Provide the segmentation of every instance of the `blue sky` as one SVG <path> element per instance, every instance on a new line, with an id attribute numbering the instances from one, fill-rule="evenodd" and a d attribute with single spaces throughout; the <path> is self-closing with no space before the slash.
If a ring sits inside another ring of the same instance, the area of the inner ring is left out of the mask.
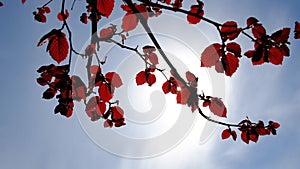
<path id="1" fill-rule="evenodd" d="M 0 56 L 1 60 L 0 73 L 2 78 L 0 91 L 1 95 L 0 128 L 0 168 L 7 169 L 21 168 L 26 169 L 38 169 L 71 168 L 76 169 L 87 168 L 92 169 L 101 168 L 105 169 L 114 168 L 120 169 L 139 168 L 143 169 L 154 168 L 171 168 L 180 169 L 209 168 L 224 169 L 231 168 L 235 169 L 246 168 L 271 168 L 275 169 L 288 168 L 298 168 L 298 158 L 300 154 L 300 131 L 298 127 L 300 112 L 300 71 L 299 67 L 300 59 L 299 41 L 291 40 L 291 56 L 285 59 L 282 66 L 265 65 L 253 67 L 248 59 L 243 58 L 239 69 L 230 79 L 226 77 L 227 85 L 227 91 L 226 100 L 229 112 L 229 121 L 237 122 L 246 116 L 255 121 L 261 119 L 266 121 L 270 119 L 280 122 L 281 126 L 278 131 L 278 136 L 270 136 L 261 138 L 257 144 L 246 145 L 240 141 L 234 142 L 229 140 L 221 141 L 220 135 L 223 128 L 219 128 L 205 144 L 199 144 L 199 135 L 192 133 L 174 149 L 160 156 L 143 159 L 132 159 L 116 156 L 98 147 L 86 134 L 75 116 L 69 119 L 52 114 L 56 101 L 47 101 L 40 99 L 45 88 L 38 86 L 35 80 L 38 75 L 35 70 L 40 66 L 48 64 L 52 62 L 44 47 L 37 48 L 36 45 L 41 36 L 60 24 L 55 18 L 55 11 L 60 6 L 55 2 L 50 8 L 54 11 L 49 16 L 49 22 L 45 25 L 34 22 L 32 12 L 41 2 L 28 0 L 24 6 L 18 1 L 4 1 L 5 7 L 0 8 L 1 27 L 0 36 Z M 205 15 L 220 22 L 234 20 L 244 26 L 246 17 L 255 16 L 264 24 L 269 33 L 284 27 L 294 27 L 294 22 L 300 19 L 298 9 L 300 2 L 293 0 L 282 1 L 278 0 L 270 1 L 263 1 L 255 0 L 244 2 L 236 0 L 226 0 L 222 1 L 210 0 L 205 3 Z M 70 14 L 76 19 L 70 22 L 74 32 L 75 46 L 80 49 L 88 38 L 89 26 L 85 26 L 76 20 L 84 9 L 83 5 L 85 1 L 78 1 L 75 11 Z M 241 38 L 244 50 L 252 48 L 252 44 Z M 209 32 L 207 36 L 210 41 L 218 41 L 218 38 Z M 196 27 L 204 31 L 210 28 L 203 23 Z M 124 13 L 113 13 L 112 20 L 121 17 Z M 109 23 L 105 20 L 102 24 Z"/>

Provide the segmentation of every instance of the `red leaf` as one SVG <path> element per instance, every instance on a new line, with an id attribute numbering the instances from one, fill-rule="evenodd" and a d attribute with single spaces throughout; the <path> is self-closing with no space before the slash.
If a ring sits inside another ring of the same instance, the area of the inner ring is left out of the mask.
<path id="1" fill-rule="evenodd" d="M 103 39 L 109 39 L 113 36 L 116 31 L 117 30 L 113 27 L 107 27 L 109 28 L 105 28 L 100 31 L 100 38 Z"/>
<path id="2" fill-rule="evenodd" d="M 120 74 L 118 74 L 115 72 L 108 72 L 105 76 L 105 77 L 109 82 L 110 83 L 115 87 L 117 88 L 121 86 L 123 85 L 121 84 L 123 84 L 121 79 L 119 75 Z"/>
<path id="3" fill-rule="evenodd" d="M 249 144 L 249 138 L 248 140 L 247 132 L 246 131 L 242 131 L 241 135 L 241 139 L 247 144 Z"/>
<path id="4" fill-rule="evenodd" d="M 248 28 L 249 26 L 257 24 L 259 21 L 259 20 L 254 17 L 249 17 L 247 20 L 247 24 Z"/>
<path id="5" fill-rule="evenodd" d="M 0 0 L 0 7 L 2 7 L 4 5 Z"/>
<path id="6" fill-rule="evenodd" d="M 104 123 L 104 127 L 106 128 L 110 127 L 110 129 L 113 125 L 113 122 L 111 120 L 107 119 Z"/>
<path id="7" fill-rule="evenodd" d="M 158 63 L 158 58 L 156 54 L 154 53 L 150 53 L 149 58 L 150 62 L 154 65 L 157 65 Z"/>
<path id="8" fill-rule="evenodd" d="M 234 141 L 236 141 L 237 135 L 235 131 L 231 131 L 231 135 Z"/>
<path id="9" fill-rule="evenodd" d="M 44 7 L 44 9 L 46 13 L 50 13 L 51 11 L 49 7 Z"/>
<path id="10" fill-rule="evenodd" d="M 110 89 L 107 85 L 107 84 L 102 83 L 102 86 L 101 84 L 98 90 L 99 95 L 101 99 L 105 102 L 109 102 L 110 100 L 111 98 L 112 100 L 113 94 L 112 94 Z"/>
<path id="11" fill-rule="evenodd" d="M 26 1 L 27 0 L 22 0 L 22 4 L 24 4 Z"/>
<path id="12" fill-rule="evenodd" d="M 113 10 L 114 6 L 114 0 L 97 0 L 97 7 L 98 11 L 106 17 L 108 18 L 111 14 Z"/>
<path id="13" fill-rule="evenodd" d="M 149 86 L 151 86 L 156 82 L 156 78 L 155 75 L 149 73 L 148 75 L 147 82 Z"/>
<path id="14" fill-rule="evenodd" d="M 81 79 L 80 77 L 74 75 L 74 76 L 71 77 L 72 82 L 72 86 L 73 92 L 72 91 L 73 97 L 74 99 L 78 101 L 82 100 L 80 99 L 86 100 L 86 93 L 87 89 L 84 83 Z"/>
<path id="15" fill-rule="evenodd" d="M 176 99 L 178 104 L 187 104 L 190 94 L 190 91 L 186 88 L 182 88 L 181 91 L 178 92 L 177 95 Z"/>
<path id="16" fill-rule="evenodd" d="M 258 140 L 259 135 L 257 134 L 252 134 L 252 132 L 249 136 L 250 140 L 256 143 Z"/>
<path id="17" fill-rule="evenodd" d="M 141 85 L 147 82 L 146 75 L 145 71 L 143 71 L 139 72 L 136 76 L 136 83 L 137 85 Z"/>
<path id="18" fill-rule="evenodd" d="M 214 66 L 219 59 L 221 55 L 220 51 L 222 46 L 220 44 L 216 43 L 214 44 L 213 44 L 209 46 L 202 52 L 201 57 L 201 67 L 209 67 Z"/>
<path id="19" fill-rule="evenodd" d="M 228 76 L 232 76 L 235 71 L 236 71 L 239 66 L 239 59 L 232 54 L 231 53 L 227 53 L 225 57 L 224 58 L 225 70 L 225 74 Z"/>
<path id="20" fill-rule="evenodd" d="M 112 115 L 112 119 L 113 121 L 117 121 L 123 119 L 124 117 L 123 118 L 124 113 L 123 109 L 118 106 L 113 106 L 112 108 L 111 106 Z"/>
<path id="21" fill-rule="evenodd" d="M 187 17 L 188 22 L 191 24 L 196 24 L 200 22 L 201 21 L 201 17 L 204 15 L 204 11 L 203 11 L 201 6 L 197 5 L 192 5 L 190 11 L 188 12 L 196 14 L 200 17 L 196 17 L 188 14 Z"/>
<path id="22" fill-rule="evenodd" d="M 237 57 L 241 57 L 241 49 L 240 45 L 234 42 L 230 42 L 232 43 L 228 43 L 226 46 L 227 51 L 231 52 Z"/>
<path id="23" fill-rule="evenodd" d="M 59 63 L 64 60 L 65 60 L 68 54 L 69 45 L 67 39 L 66 40 L 66 35 L 62 32 L 59 31 L 54 34 L 49 41 L 47 48 L 47 52 L 48 50 L 50 54 L 53 59 L 58 63 Z"/>
<path id="24" fill-rule="evenodd" d="M 222 135 L 221 135 L 223 140 L 229 138 L 231 134 L 231 133 L 229 129 L 225 129 L 224 131 L 223 129 Z"/>
<path id="25" fill-rule="evenodd" d="M 259 39 L 263 36 L 266 36 L 266 31 L 264 27 L 260 24 L 256 24 L 252 29 L 252 32 L 255 38 Z"/>
<path id="26" fill-rule="evenodd" d="M 167 81 L 163 83 L 162 88 L 162 89 L 165 94 L 169 93 L 171 89 L 171 85 L 169 81 Z"/>
<path id="27" fill-rule="evenodd" d="M 224 23 L 221 28 L 221 32 L 224 34 L 231 34 L 237 31 L 237 23 L 234 21 L 228 21 Z"/>
<path id="28" fill-rule="evenodd" d="M 274 64 L 277 65 L 282 64 L 283 60 L 283 56 L 284 57 L 280 49 L 276 48 L 277 47 L 272 47 L 269 51 L 269 61 Z"/>
<path id="29" fill-rule="evenodd" d="M 37 45 L 38 46 L 40 46 L 47 42 L 49 40 L 58 33 L 61 31 L 54 29 L 52 29 L 52 30 L 41 38 Z"/>
<path id="30" fill-rule="evenodd" d="M 136 28 L 138 24 L 138 19 L 135 14 L 134 14 L 131 12 L 127 12 L 127 14 L 123 17 L 122 22 L 121 28 L 126 32 L 128 32 Z"/>
<path id="31" fill-rule="evenodd" d="M 294 37 L 296 39 L 300 39 L 300 22 L 296 21 L 295 24 Z"/>
<path id="32" fill-rule="evenodd" d="M 286 44 L 282 44 L 280 47 L 280 49 L 283 55 L 286 56 L 290 56 L 290 50 Z"/>
<path id="33" fill-rule="evenodd" d="M 34 13 L 34 19 L 39 22 L 44 23 L 48 20 L 47 19 L 45 15 L 41 13 Z"/>
<path id="34" fill-rule="evenodd" d="M 282 29 L 278 31 L 277 31 L 271 35 L 271 38 L 277 43 L 286 43 L 288 41 L 290 32 L 290 28 L 284 28 Z"/>
<path id="35" fill-rule="evenodd" d="M 270 125 L 275 128 L 275 129 L 280 127 L 280 124 L 276 122 L 270 121 L 269 124 Z"/>
<path id="36" fill-rule="evenodd" d="M 227 110 L 224 104 L 221 99 L 213 97 L 211 100 L 211 102 L 209 106 L 210 111 L 214 114 L 220 117 L 226 117 L 227 113 Z"/>

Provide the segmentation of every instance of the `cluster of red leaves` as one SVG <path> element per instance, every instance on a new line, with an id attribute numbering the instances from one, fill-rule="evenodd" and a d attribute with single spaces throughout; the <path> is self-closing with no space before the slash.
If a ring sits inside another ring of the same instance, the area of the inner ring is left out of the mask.
<path id="1" fill-rule="evenodd" d="M 106 120 L 104 124 L 105 127 L 111 127 L 114 125 L 115 127 L 119 127 L 123 125 L 125 125 L 125 120 L 123 116 L 124 114 L 123 110 L 118 106 L 112 106 L 112 103 L 110 102 L 113 97 L 115 89 L 121 87 L 123 83 L 119 75 L 115 72 L 109 72 L 104 75 L 103 75 L 100 67 L 95 65 L 94 65 L 90 67 L 90 70 L 91 76 L 89 80 L 89 92 L 87 93 L 92 93 L 94 88 L 97 87 L 99 96 L 95 96 L 89 99 L 89 100 L 86 106 L 86 111 L 87 115 L 91 118 L 92 121 L 95 121 L 101 118 L 103 118 Z M 109 107 L 107 111 L 107 106 Z M 108 118 L 111 117 L 110 119 Z"/>
<path id="2" fill-rule="evenodd" d="M 35 20 L 39 22 L 44 23 L 48 20 L 47 19 L 45 15 L 46 14 L 50 13 L 51 12 L 50 8 L 46 6 L 46 7 L 37 8 L 37 9 L 38 10 L 33 12 L 34 18 Z"/>
<path id="3" fill-rule="evenodd" d="M 200 97 L 200 98 L 203 102 L 203 107 L 207 107 L 208 106 L 211 112 L 215 115 L 221 117 L 225 117 L 226 119 L 227 115 L 227 109 L 224 104 L 222 100 L 221 99 L 216 97 L 206 96 L 203 94 L 198 96 Z"/>
<path id="4" fill-rule="evenodd" d="M 277 133 L 276 129 L 280 127 L 280 124 L 276 122 L 270 121 L 269 120 L 269 124 L 266 126 L 265 126 L 263 121 L 259 121 L 258 123 L 254 123 L 252 122 L 248 119 L 242 121 L 238 124 L 239 126 L 239 128 L 238 128 L 241 132 L 241 138 L 244 143 L 249 144 L 250 141 L 257 142 L 260 136 L 264 136 L 269 135 L 271 134 L 276 135 Z M 233 130 L 229 129 L 225 129 L 222 133 L 222 139 L 226 139 L 232 136 L 233 140 L 236 140 L 237 136 L 236 132 Z"/>
<path id="5" fill-rule="evenodd" d="M 146 62 L 148 59 L 154 66 L 158 64 L 159 62 L 158 63 L 158 58 L 156 54 L 157 53 L 153 53 L 157 50 L 156 49 L 154 46 L 147 46 L 149 45 L 143 47 L 143 51 L 145 58 Z"/>
<path id="6" fill-rule="evenodd" d="M 239 59 L 237 58 L 241 57 L 241 50 L 240 45 L 234 42 L 229 42 L 231 43 L 227 43 L 225 47 L 222 47 L 222 45 L 218 43 L 215 43 L 209 46 L 202 52 L 201 57 L 201 67 L 208 67 L 215 66 L 215 70 L 219 73 L 224 73 L 224 71 L 227 76 L 232 76 L 236 71 L 239 66 Z"/>
<path id="7" fill-rule="evenodd" d="M 67 9 L 66 9 L 64 13 L 59 12 L 57 16 L 58 20 L 61 21 L 67 20 L 68 16 L 69 18 L 69 13 Z"/>
<path id="8" fill-rule="evenodd" d="M 132 10 L 128 5 L 123 4 L 121 7 L 126 13 L 122 20 L 122 23 L 121 28 L 126 32 L 128 32 L 136 28 L 138 24 L 139 20 Z M 137 4 L 135 3 L 134 5 L 139 12 L 143 18 L 147 20 L 149 17 L 158 16 L 162 13 L 161 12 L 160 8 L 147 6 L 143 4 Z"/>
<path id="9" fill-rule="evenodd" d="M 204 14 L 203 8 L 204 4 L 203 2 L 199 1 L 198 0 L 198 5 L 193 5 L 190 7 L 190 11 L 188 12 L 198 15 L 198 17 L 196 17 L 190 14 L 187 15 L 187 19 L 190 24 L 196 24 L 200 22 L 202 17 Z"/>
<path id="10" fill-rule="evenodd" d="M 262 24 L 260 24 L 258 20 L 253 17 L 251 17 L 247 19 L 247 27 L 251 29 L 252 31 L 253 36 L 255 37 L 254 50 L 248 50 L 244 55 L 252 59 L 253 66 L 254 65 L 258 65 L 262 64 L 266 62 L 270 62 L 273 64 L 277 65 L 282 64 L 284 56 L 289 56 L 290 51 L 287 45 L 289 43 L 288 41 L 290 32 L 290 28 L 284 28 L 275 32 L 271 35 L 267 35 L 266 31 Z"/>
<path id="11" fill-rule="evenodd" d="M 49 53 L 54 60 L 58 63 L 59 63 L 67 58 L 69 46 L 68 42 L 66 38 L 66 35 L 60 30 L 52 29 L 54 30 L 52 30 L 41 38 L 37 45 L 37 46 L 41 46 L 42 45 L 46 42 L 49 41 L 48 44 L 46 51 L 49 51 Z"/>
<path id="12" fill-rule="evenodd" d="M 54 112 L 69 117 L 72 115 L 74 105 L 72 95 L 72 81 L 69 75 L 68 76 L 69 69 L 69 65 L 57 66 L 50 64 L 51 65 L 42 66 L 36 71 L 41 74 L 39 78 L 37 78 L 37 82 L 42 86 L 44 86 L 48 85 L 49 88 L 43 93 L 43 98 L 46 99 L 50 99 L 54 98 L 55 94 L 58 101 L 59 103 L 55 108 Z"/>
<path id="13" fill-rule="evenodd" d="M 138 85 L 142 85 L 146 83 L 150 86 L 151 86 L 156 82 L 156 78 L 155 74 L 152 73 L 154 73 L 156 69 L 153 67 L 149 67 L 151 68 L 147 68 L 143 71 L 140 71 L 136 76 L 136 84 Z"/>

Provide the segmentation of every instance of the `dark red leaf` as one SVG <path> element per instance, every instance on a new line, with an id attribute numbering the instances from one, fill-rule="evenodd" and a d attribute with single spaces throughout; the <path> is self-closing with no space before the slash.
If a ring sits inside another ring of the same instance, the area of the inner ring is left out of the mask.
<path id="1" fill-rule="evenodd" d="M 87 24 L 88 20 L 87 13 L 82 13 L 82 15 L 80 17 L 80 21 L 85 24 Z"/>
<path id="2" fill-rule="evenodd" d="M 288 41 L 290 32 L 290 28 L 284 28 L 280 30 L 275 32 L 271 35 L 271 37 L 275 42 L 276 43 L 286 43 Z"/>
<path id="3" fill-rule="evenodd" d="M 259 21 L 259 20 L 254 17 L 249 17 L 247 20 L 247 24 L 248 28 L 249 26 L 257 24 Z"/>
<path id="4" fill-rule="evenodd" d="M 264 27 L 260 24 L 256 24 L 252 29 L 252 32 L 255 38 L 259 39 L 263 36 L 266 36 L 266 31 Z"/>
<path id="5" fill-rule="evenodd" d="M 101 84 L 98 90 L 99 95 L 101 99 L 105 102 L 109 102 L 110 100 L 111 98 L 112 100 L 113 94 L 111 92 L 110 88 L 105 84 L 103 82 L 102 85 Z"/>
<path id="6" fill-rule="evenodd" d="M 0 3 L 0 7 L 2 7 L 4 5 L 1 1 Z"/>
<path id="7" fill-rule="evenodd" d="M 137 85 L 141 85 L 147 82 L 146 75 L 145 71 L 143 71 L 139 72 L 136 76 L 136 83 Z"/>
<path id="8" fill-rule="evenodd" d="M 111 14 L 113 10 L 114 6 L 114 0 L 97 0 L 97 7 L 98 11 L 106 17 L 108 18 Z"/>
<path id="9" fill-rule="evenodd" d="M 47 99 L 51 99 L 56 95 L 57 91 L 56 90 L 52 88 L 48 88 L 43 94 L 43 97 L 41 98 Z"/>
<path id="10" fill-rule="evenodd" d="M 232 76 L 235 71 L 236 71 L 239 66 L 239 59 L 232 54 L 231 53 L 227 53 L 225 57 L 224 58 L 225 70 L 225 74 L 228 76 Z"/>
<path id="11" fill-rule="evenodd" d="M 237 135 L 235 131 L 231 131 L 231 135 L 234 141 L 236 141 L 237 137 Z"/>
<path id="12" fill-rule="evenodd" d="M 277 65 L 282 64 L 283 60 L 283 56 L 284 57 L 280 49 L 276 48 L 277 47 L 272 47 L 269 51 L 269 61 L 274 64 Z"/>
<path id="13" fill-rule="evenodd" d="M 204 15 L 204 11 L 203 11 L 201 6 L 197 5 L 192 5 L 190 11 L 188 12 L 196 14 L 200 17 L 196 17 L 188 14 L 187 17 L 188 22 L 191 24 L 196 24 L 200 22 L 203 15 Z"/>
<path id="14" fill-rule="evenodd" d="M 117 106 L 113 106 L 112 108 L 111 106 L 112 116 L 112 120 L 113 122 L 116 121 L 121 120 L 125 117 L 123 117 L 124 113 L 123 109 L 121 107 Z"/>
<path id="15" fill-rule="evenodd" d="M 26 1 L 27 0 L 22 0 L 22 4 L 24 4 Z"/>
<path id="16" fill-rule="evenodd" d="M 162 88 L 163 92 L 166 94 L 170 92 L 171 90 L 171 83 L 168 81 L 167 81 L 163 83 Z"/>
<path id="17" fill-rule="evenodd" d="M 232 43 L 228 43 L 226 46 L 227 51 L 231 52 L 237 57 L 241 57 L 241 49 L 240 45 L 234 42 L 230 42 Z"/>
<path id="18" fill-rule="evenodd" d="M 133 12 L 129 12 L 123 17 L 122 22 L 121 28 L 126 32 L 128 32 L 136 28 L 138 24 L 138 20 L 135 14 L 131 13 Z"/>
<path id="19" fill-rule="evenodd" d="M 44 7 L 44 9 L 46 13 L 50 13 L 51 11 L 52 10 L 48 7 Z"/>
<path id="20" fill-rule="evenodd" d="M 156 49 L 154 46 L 145 45 L 147 46 L 145 46 L 142 48 L 144 53 L 147 54 L 149 54 L 157 50 Z"/>
<path id="21" fill-rule="evenodd" d="M 270 125 L 276 129 L 280 127 L 280 124 L 276 122 L 270 121 L 269 124 Z"/>
<path id="22" fill-rule="evenodd" d="M 156 82 L 156 78 L 154 74 L 150 74 L 149 72 L 147 79 L 147 82 L 149 86 L 151 86 Z"/>
<path id="23" fill-rule="evenodd" d="M 212 113 L 220 117 L 226 117 L 227 115 L 227 110 L 224 104 L 221 99 L 214 97 L 212 98 L 211 99 L 211 103 L 209 104 L 209 108 Z"/>
<path id="24" fill-rule="evenodd" d="M 234 21 L 228 21 L 224 23 L 221 28 L 221 32 L 224 34 L 231 34 L 237 31 L 237 23 Z"/>
<path id="25" fill-rule="evenodd" d="M 41 13 L 34 13 L 34 19 L 39 22 L 44 23 L 48 20 L 47 19 L 45 15 Z"/>
<path id="26" fill-rule="evenodd" d="M 68 54 L 69 45 L 67 39 L 66 40 L 66 35 L 62 32 L 58 31 L 54 36 L 53 35 L 49 41 L 47 48 L 47 52 L 48 50 L 50 54 L 53 59 L 58 63 L 59 63 L 64 60 L 65 60 Z"/>
<path id="27" fill-rule="evenodd" d="M 285 44 L 282 44 L 280 47 L 280 49 L 283 55 L 286 56 L 290 56 L 290 51 L 289 47 Z"/>
<path id="28" fill-rule="evenodd" d="M 118 74 L 115 72 L 108 72 L 105 76 L 105 77 L 108 81 L 110 83 L 115 87 L 117 88 L 121 86 L 123 85 L 121 84 L 123 84 L 121 79 L 119 75 L 120 74 Z"/>
<path id="29" fill-rule="evenodd" d="M 221 135 L 223 140 L 229 138 L 231 134 L 231 133 L 229 129 L 225 129 L 224 131 L 223 129 L 222 135 Z"/>
<path id="30" fill-rule="evenodd" d="M 57 36 L 55 35 L 61 31 L 54 29 L 52 29 L 52 30 L 41 38 L 37 45 L 38 46 L 40 46 L 47 42 L 49 40 L 54 36 Z"/>
<path id="31" fill-rule="evenodd" d="M 247 132 L 246 131 L 242 131 L 241 135 L 241 139 L 247 144 L 249 144 L 249 138 L 248 140 Z"/>
<path id="32" fill-rule="evenodd" d="M 202 52 L 201 57 L 201 67 L 209 67 L 214 66 L 219 59 L 221 55 L 220 51 L 222 46 L 220 44 L 216 43 L 214 44 L 213 44 L 209 46 Z"/>
<path id="33" fill-rule="evenodd" d="M 294 36 L 295 39 L 300 39 L 300 22 L 296 21 L 295 23 Z"/>

